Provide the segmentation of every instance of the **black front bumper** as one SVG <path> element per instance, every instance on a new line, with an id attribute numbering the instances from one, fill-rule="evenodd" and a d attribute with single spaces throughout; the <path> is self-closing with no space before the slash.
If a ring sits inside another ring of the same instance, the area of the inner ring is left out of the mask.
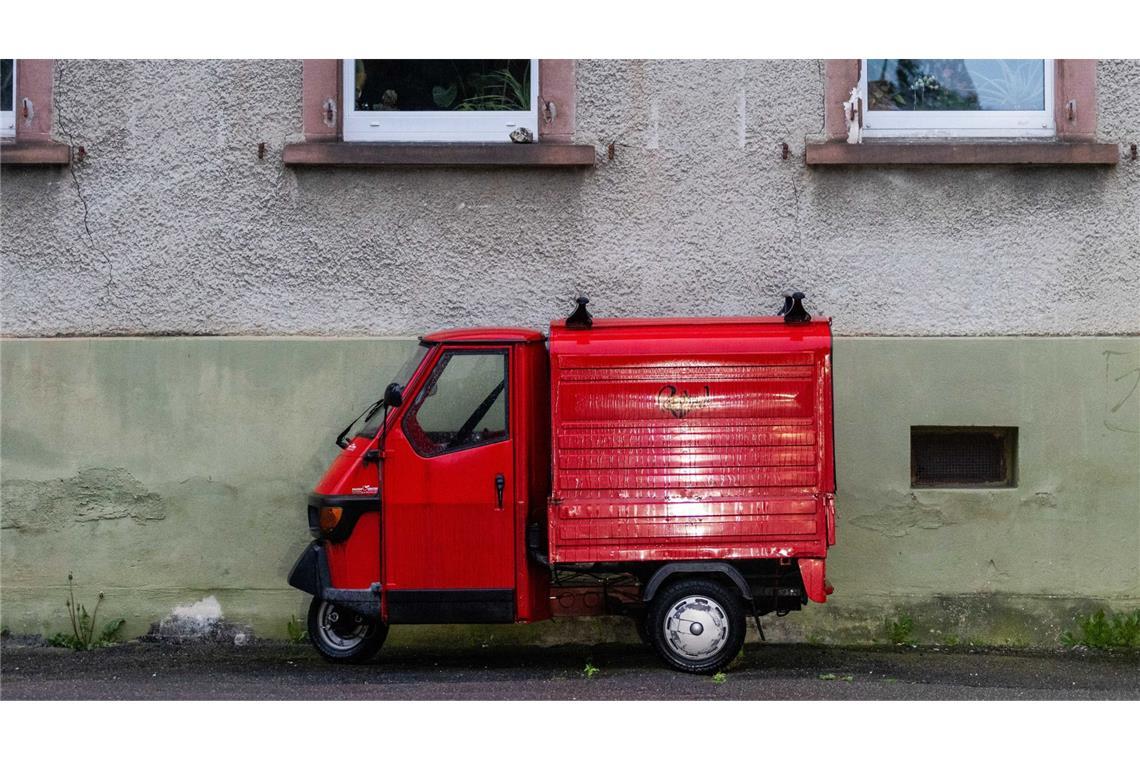
<path id="1" fill-rule="evenodd" d="M 381 614 L 381 601 L 379 589 L 340 589 L 332 587 L 323 543 L 318 540 L 311 543 L 302 553 L 293 566 L 288 576 L 288 584 L 315 597 L 352 610 L 368 617 L 379 618 Z"/>

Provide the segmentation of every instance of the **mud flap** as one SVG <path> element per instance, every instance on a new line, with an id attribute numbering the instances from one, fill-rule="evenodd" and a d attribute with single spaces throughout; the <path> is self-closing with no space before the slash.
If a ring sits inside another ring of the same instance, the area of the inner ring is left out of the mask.
<path id="1" fill-rule="evenodd" d="M 322 590 L 330 585 L 327 564 L 322 545 L 319 541 L 313 541 L 302 553 L 293 566 L 288 576 L 287 582 L 292 586 L 309 594 L 318 597 L 322 596 Z"/>
<path id="2" fill-rule="evenodd" d="M 818 603 L 825 603 L 828 595 L 834 591 L 833 587 L 827 583 L 825 573 L 825 559 L 799 559 L 798 564 L 805 591 L 809 600 Z"/>

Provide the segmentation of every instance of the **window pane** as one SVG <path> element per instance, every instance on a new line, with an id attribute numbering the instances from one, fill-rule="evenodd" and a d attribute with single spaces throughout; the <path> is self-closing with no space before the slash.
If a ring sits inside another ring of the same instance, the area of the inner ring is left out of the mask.
<path id="1" fill-rule="evenodd" d="M 14 83 L 13 79 L 14 69 L 14 59 L 0 59 L 0 110 L 5 111 L 14 111 Z"/>
<path id="2" fill-rule="evenodd" d="M 477 60 L 393 60 L 355 59 L 355 110 L 361 111 L 530 111 L 531 60 L 527 59 Z"/>
<path id="3" fill-rule="evenodd" d="M 877 111 L 1041 111 L 1045 108 L 1044 60 L 988 59 L 867 59 L 868 108 Z"/>
<path id="4" fill-rule="evenodd" d="M 441 359 L 424 389 L 417 399 L 418 406 L 409 416 L 406 431 L 417 452 L 428 456 L 459 448 L 507 439 L 506 355 L 502 353 L 478 353 L 456 352 L 447 354 Z"/>

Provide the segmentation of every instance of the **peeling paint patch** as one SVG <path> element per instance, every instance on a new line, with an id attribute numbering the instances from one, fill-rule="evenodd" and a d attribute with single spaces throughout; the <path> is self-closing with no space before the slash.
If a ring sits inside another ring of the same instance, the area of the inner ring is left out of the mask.
<path id="1" fill-rule="evenodd" d="M 212 595 L 188 605 L 177 606 L 173 609 L 170 617 L 176 619 L 183 619 L 203 625 L 218 621 L 222 618 L 222 608 L 215 596 Z"/>
<path id="2" fill-rule="evenodd" d="M 145 639 L 171 641 L 199 640 L 223 643 L 232 643 L 239 646 L 246 644 L 254 639 L 249 627 L 226 623 L 220 604 L 215 596 L 210 595 L 194 603 L 176 606 L 167 617 L 152 625 Z"/>
<path id="3" fill-rule="evenodd" d="M 73 478 L 40 481 L 20 479 L 4 480 L 0 486 L 0 498 L 3 504 L 0 528 L 35 531 L 58 529 L 72 522 L 78 523 L 129 518 L 139 524 L 166 518 L 165 509 L 160 495 L 149 490 L 124 468 L 88 468 L 79 471 Z"/>
<path id="4" fill-rule="evenodd" d="M 1036 492 L 1030 497 L 1025 498 L 1021 502 L 1022 506 L 1054 510 L 1058 508 L 1058 500 L 1054 494 L 1047 492 Z"/>
<path id="5" fill-rule="evenodd" d="M 881 533 L 888 536 L 897 537 L 906 536 L 912 529 L 935 529 L 954 524 L 938 508 L 920 506 L 916 497 L 912 494 L 907 502 L 889 505 L 875 513 L 856 516 L 850 522 L 857 527 Z"/>

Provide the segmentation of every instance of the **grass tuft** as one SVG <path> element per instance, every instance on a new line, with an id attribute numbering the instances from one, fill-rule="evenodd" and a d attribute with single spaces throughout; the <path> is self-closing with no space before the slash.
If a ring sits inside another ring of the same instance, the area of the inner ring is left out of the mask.
<path id="1" fill-rule="evenodd" d="M 886 632 L 888 640 L 895 645 L 912 645 L 917 643 L 917 639 L 914 635 L 914 623 L 912 618 L 905 614 L 900 614 L 896 619 L 892 620 L 888 619 L 885 624 Z"/>
<path id="2" fill-rule="evenodd" d="M 301 644 L 307 640 L 307 631 L 305 623 L 298 619 L 296 615 L 292 615 L 290 620 L 286 624 L 288 639 L 295 644 Z"/>
<path id="3" fill-rule="evenodd" d="M 1113 613 L 1109 616 L 1102 608 L 1091 615 L 1077 619 L 1078 632 L 1065 631 L 1061 638 L 1062 643 L 1068 646 L 1082 645 L 1094 649 L 1123 649 L 1140 648 L 1140 610 L 1127 613 Z"/>

